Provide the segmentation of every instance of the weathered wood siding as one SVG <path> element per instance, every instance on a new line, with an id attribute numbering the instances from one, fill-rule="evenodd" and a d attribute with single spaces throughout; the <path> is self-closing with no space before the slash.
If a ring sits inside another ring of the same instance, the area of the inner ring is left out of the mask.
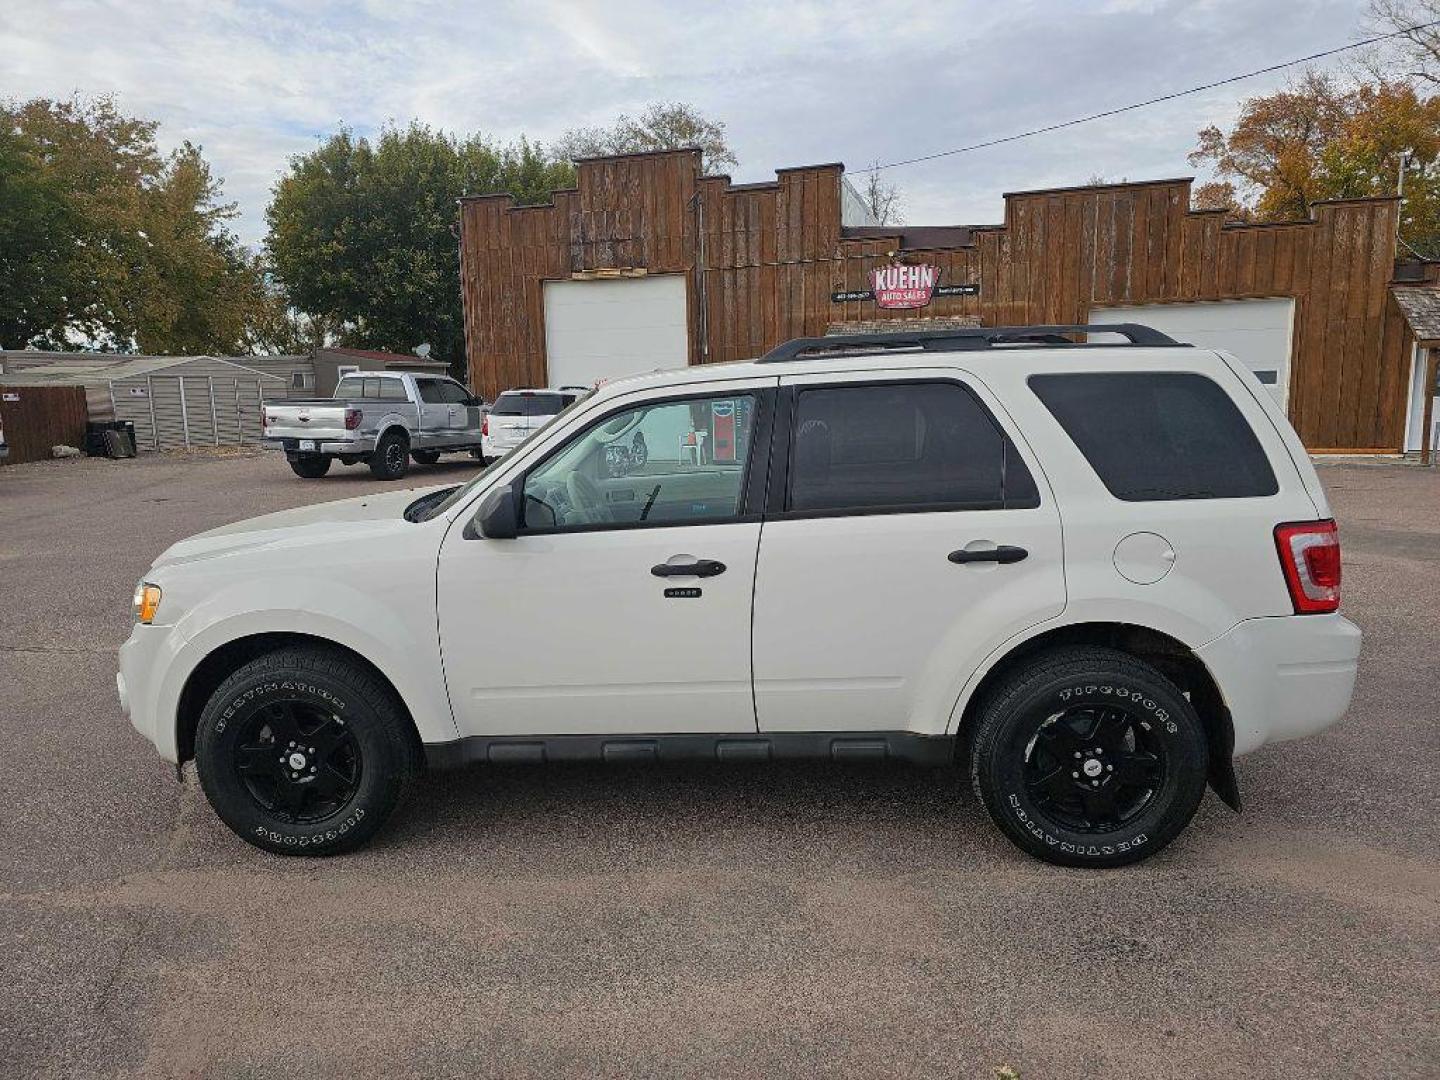
<path id="1" fill-rule="evenodd" d="M 1316 448 L 1398 448 L 1403 438 L 1408 331 L 1386 296 L 1393 265 L 1396 203 L 1391 198 L 1317 203 L 1310 221 L 1254 226 L 1225 224 L 1222 213 L 1190 211 L 1190 179 L 1007 194 L 1004 225 L 974 229 L 966 247 L 900 252 L 900 259 L 939 265 L 944 283 L 979 282 L 979 297 L 936 297 L 925 316 L 975 316 L 985 325 L 1085 322 L 1091 306 L 1293 296 L 1296 308 L 1289 402 L 1292 420 L 1308 446 Z M 823 334 L 832 322 L 913 315 L 877 310 L 872 302 L 832 304 L 831 291 L 867 289 L 869 270 L 894 260 L 898 239 L 841 237 L 839 164 L 779 171 L 771 184 L 732 185 L 726 177 L 701 177 L 697 152 L 679 151 L 580 162 L 576 189 L 556 192 L 552 205 L 518 208 L 507 195 L 462 202 L 462 281 L 471 385 L 488 398 L 509 387 L 546 384 L 543 281 L 600 274 L 685 273 L 689 283 L 690 363 L 750 358 L 791 337 Z"/>
<path id="2" fill-rule="evenodd" d="M 50 459 L 54 445 L 83 446 L 88 415 L 84 388 L 79 386 L 42 386 L 8 385 L 0 384 L 0 424 L 9 447 L 9 455 L 0 465 Z M 4 400 L 12 396 L 18 400 Z"/>

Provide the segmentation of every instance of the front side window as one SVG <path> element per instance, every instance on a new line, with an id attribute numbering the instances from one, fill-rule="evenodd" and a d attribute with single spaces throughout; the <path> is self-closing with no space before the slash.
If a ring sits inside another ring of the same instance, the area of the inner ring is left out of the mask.
<path id="1" fill-rule="evenodd" d="M 1022 508 L 1039 505 L 1034 479 L 1007 436 L 968 389 L 954 382 L 918 382 L 901 384 L 863 384 L 799 390 L 793 422 L 793 448 L 786 510 L 797 512 L 859 512 L 887 510 Z"/>
<path id="2" fill-rule="evenodd" d="M 459 384 L 449 380 L 445 380 L 438 383 L 440 399 L 447 404 L 468 404 L 471 397 L 469 391 Z"/>
<path id="3" fill-rule="evenodd" d="M 434 380 L 417 380 L 417 386 L 422 402 L 429 404 L 441 404 L 445 402 L 442 390 L 442 384 Z"/>
<path id="4" fill-rule="evenodd" d="M 752 442 L 755 397 L 743 394 L 651 403 L 614 413 L 583 431 L 525 478 L 523 490 L 523 527 L 529 531 L 611 526 L 685 524 L 722 521 L 737 516 Z"/>
<path id="5" fill-rule="evenodd" d="M 1275 475 L 1254 432 L 1224 390 L 1206 375 L 1175 372 L 1138 372 L 1130 373 L 1079 373 L 1031 375 L 1029 386 L 1056 419 L 1114 497 L 1126 501 L 1153 501 L 1270 496 L 1279 491 Z"/>

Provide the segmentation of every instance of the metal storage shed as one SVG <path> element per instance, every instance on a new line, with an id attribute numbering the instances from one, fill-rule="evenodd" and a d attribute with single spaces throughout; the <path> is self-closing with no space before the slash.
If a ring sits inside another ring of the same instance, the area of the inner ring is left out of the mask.
<path id="1" fill-rule="evenodd" d="M 84 354 L 52 356 L 30 365 L 14 353 L 7 355 L 7 383 L 19 385 L 84 385 L 91 420 L 126 419 L 135 425 L 137 450 L 156 450 L 255 443 L 262 437 L 260 401 L 312 392 L 295 384 L 312 380 L 294 378 L 314 372 L 306 356 L 253 357 L 254 365 L 217 357 L 95 357 Z"/>

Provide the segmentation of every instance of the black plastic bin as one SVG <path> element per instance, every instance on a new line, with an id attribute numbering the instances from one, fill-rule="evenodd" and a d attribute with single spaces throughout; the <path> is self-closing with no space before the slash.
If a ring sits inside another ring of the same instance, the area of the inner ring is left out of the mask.
<path id="1" fill-rule="evenodd" d="M 130 445 L 135 446 L 135 426 L 132 421 L 124 420 L 114 421 L 88 421 L 86 426 L 85 445 L 83 449 L 88 456 L 110 457 L 105 435 L 106 431 L 122 432 L 127 436 Z"/>

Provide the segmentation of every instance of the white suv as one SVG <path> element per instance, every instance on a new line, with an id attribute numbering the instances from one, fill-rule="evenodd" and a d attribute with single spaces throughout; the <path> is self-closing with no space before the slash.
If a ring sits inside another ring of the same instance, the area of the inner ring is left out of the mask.
<path id="1" fill-rule="evenodd" d="M 269 851 L 331 854 L 373 835 L 425 768 L 473 762 L 699 758 L 725 763 L 797 756 L 958 764 L 1005 835 L 1046 861 L 1100 867 L 1132 862 L 1159 851 L 1187 825 L 1208 785 L 1238 809 L 1233 757 L 1335 724 L 1351 701 L 1360 632 L 1339 614 L 1339 544 L 1324 493 L 1304 450 L 1269 393 L 1239 361 L 1133 325 L 1092 329 L 1125 337 L 1126 344 L 1072 343 L 1077 327 L 993 329 L 796 340 L 751 363 L 695 367 L 612 382 L 465 487 L 379 495 L 288 511 L 210 531 L 172 546 L 136 588 L 137 626 L 120 655 L 119 695 L 135 725 L 170 763 L 193 758 L 213 808 L 240 836 Z"/>
<path id="2" fill-rule="evenodd" d="M 482 420 L 482 462 L 489 463 L 513 451 L 542 427 L 588 392 L 585 388 L 567 387 L 556 389 L 518 389 L 501 392 Z"/>

